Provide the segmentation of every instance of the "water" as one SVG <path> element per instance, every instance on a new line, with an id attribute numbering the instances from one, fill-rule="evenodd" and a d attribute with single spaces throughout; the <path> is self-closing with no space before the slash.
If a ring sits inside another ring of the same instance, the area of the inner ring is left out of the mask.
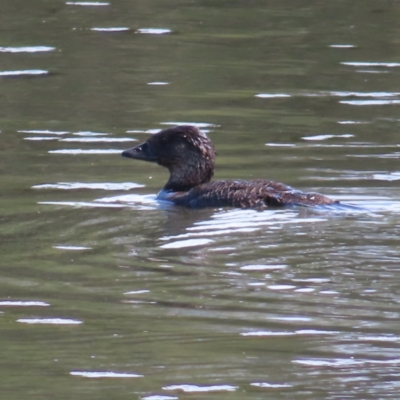
<path id="1" fill-rule="evenodd" d="M 0 198 L 1 219 L 0 310 L 1 343 L 0 386 L 4 399 L 133 399 L 159 400 L 236 398 L 241 399 L 398 399 L 400 366 L 398 216 L 400 208 L 399 138 L 400 61 L 397 56 L 399 5 L 392 1 L 338 1 L 327 4 L 314 1 L 238 2 L 179 1 L 66 2 L 16 1 L 1 5 L 0 82 L 3 99 L 0 120 L 1 157 Z M 167 180 L 167 172 L 155 165 L 124 159 L 118 154 L 163 128 L 181 122 L 196 123 L 210 135 L 218 152 L 216 178 L 271 178 L 305 190 L 318 191 L 360 209 L 298 208 L 265 211 L 226 209 L 185 210 L 155 201 L 155 195 Z"/>

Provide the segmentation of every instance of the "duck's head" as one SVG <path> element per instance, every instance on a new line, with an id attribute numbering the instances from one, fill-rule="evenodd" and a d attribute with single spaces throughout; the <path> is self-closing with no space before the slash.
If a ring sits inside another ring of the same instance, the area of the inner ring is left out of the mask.
<path id="1" fill-rule="evenodd" d="M 150 137 L 147 141 L 140 145 L 123 151 L 122 156 L 135 159 L 153 162 L 168 168 L 170 174 L 170 178 L 164 189 L 170 191 L 186 191 L 200 184 L 209 182 L 213 175 L 215 162 L 215 152 L 211 142 L 205 133 L 201 132 L 194 126 L 177 126 L 172 128 L 166 129 Z"/>

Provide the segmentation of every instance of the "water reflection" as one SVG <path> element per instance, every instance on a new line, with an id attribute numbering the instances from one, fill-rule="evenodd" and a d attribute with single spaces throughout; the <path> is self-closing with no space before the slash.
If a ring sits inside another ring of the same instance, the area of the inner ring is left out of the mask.
<path id="1" fill-rule="evenodd" d="M 203 131 L 204 131 L 204 128 L 215 128 L 219 126 L 214 124 L 202 122 L 186 122 L 178 121 L 174 121 L 172 122 L 160 122 L 160 125 L 176 126 L 179 125 L 188 125 L 195 126 Z"/>
<path id="2" fill-rule="evenodd" d="M 384 98 L 400 97 L 400 92 L 366 92 L 344 91 L 320 91 L 318 92 L 310 92 L 302 93 L 300 92 L 291 94 L 285 93 L 260 93 L 255 95 L 254 97 L 265 99 L 283 98 L 304 97 L 360 97 L 375 98 L 379 99 Z M 339 103 L 343 104 L 366 105 L 374 105 L 397 104 L 398 99 L 387 99 L 383 100 L 340 100 Z"/>
<path id="3" fill-rule="evenodd" d="M 181 384 L 183 385 L 175 385 L 167 386 L 163 387 L 163 389 L 169 391 L 173 391 L 180 390 L 184 392 L 194 393 L 203 392 L 210 392 L 227 391 L 229 392 L 234 391 L 239 388 L 234 386 L 228 385 L 218 385 L 202 386 L 186 384 Z"/>
<path id="4" fill-rule="evenodd" d="M 345 49 L 350 48 L 354 48 L 357 46 L 350 44 L 333 44 L 328 47 L 335 48 L 339 48 L 343 49 L 343 48 Z"/>
<path id="5" fill-rule="evenodd" d="M 100 183 L 66 182 L 61 182 L 54 184 L 45 184 L 35 185 L 31 187 L 34 189 L 56 189 L 69 190 L 86 189 L 99 190 L 97 189 L 106 190 L 128 190 L 136 188 L 144 187 L 144 185 L 139 184 L 130 182 L 114 183 Z M 120 200 L 117 197 L 116 201 Z"/>
<path id="6" fill-rule="evenodd" d="M 4 71 L 0 71 L 0 76 L 8 77 L 12 77 L 37 76 L 41 76 L 48 75 L 50 71 L 44 70 L 37 70 L 33 69 L 35 70 L 22 70 Z"/>
<path id="7" fill-rule="evenodd" d="M 60 318 L 22 318 L 17 320 L 17 322 L 29 324 L 45 324 L 64 325 L 78 325 L 83 323 L 82 321 L 70 319 Z"/>
<path id="8" fill-rule="evenodd" d="M 70 5 L 87 6 L 108 6 L 111 4 L 107 2 L 67 2 L 64 4 Z"/>
<path id="9" fill-rule="evenodd" d="M 113 372 L 103 372 L 97 371 L 99 372 L 91 371 L 72 371 L 71 370 L 70 375 L 75 376 L 79 376 L 89 378 L 139 378 L 144 376 L 142 375 L 129 373 Z"/>
<path id="10" fill-rule="evenodd" d="M 61 149 L 57 150 L 50 150 L 47 152 L 54 154 L 69 154 L 73 155 L 82 154 L 120 154 L 122 150 L 118 149 Z"/>
<path id="11" fill-rule="evenodd" d="M 338 124 L 345 124 L 343 125 L 347 124 L 349 125 L 356 124 L 367 124 L 371 122 L 363 121 L 354 121 L 348 120 L 350 121 L 338 121 Z"/>
<path id="12" fill-rule="evenodd" d="M 146 83 L 149 85 L 162 86 L 167 85 L 170 83 L 166 82 L 157 81 L 155 82 L 150 82 Z"/>
<path id="13" fill-rule="evenodd" d="M 171 31 L 170 29 L 154 28 L 142 28 L 137 30 L 137 33 L 146 34 L 161 35 L 171 33 Z"/>
<path id="14" fill-rule="evenodd" d="M 325 140 L 335 138 L 350 138 L 356 136 L 352 134 L 351 134 L 331 135 L 333 134 L 325 134 L 323 135 L 304 136 L 303 135 L 302 139 L 307 140 L 315 141 L 316 140 Z"/>
<path id="15" fill-rule="evenodd" d="M 93 31 L 104 32 L 125 32 L 130 31 L 130 28 L 126 27 L 110 27 L 104 28 L 98 27 L 94 27 L 90 29 Z"/>
<path id="16" fill-rule="evenodd" d="M 75 251 L 89 250 L 93 249 L 90 247 L 78 246 L 74 246 L 68 245 L 70 246 L 62 245 L 57 245 L 52 247 L 54 248 L 62 250 Z"/>
<path id="17" fill-rule="evenodd" d="M 48 141 L 57 140 L 58 142 L 59 138 L 57 137 L 46 136 L 48 137 L 35 136 L 37 137 L 25 137 L 24 140 L 37 141 Z"/>
<path id="18" fill-rule="evenodd" d="M 400 63 L 392 62 L 341 62 L 341 64 L 346 65 L 360 67 L 387 67 L 389 68 L 400 67 Z"/>
<path id="19" fill-rule="evenodd" d="M 44 130 L 18 130 L 17 132 L 23 133 L 36 134 L 62 135 L 68 134 L 70 132 L 66 131 L 62 131 Z"/>
<path id="20" fill-rule="evenodd" d="M 0 52 L 9 53 L 24 53 L 24 52 L 28 53 L 45 52 L 54 51 L 55 49 L 54 47 L 44 46 L 27 46 L 23 47 L 0 47 Z"/>
<path id="21" fill-rule="evenodd" d="M 398 104 L 400 104 L 400 100 L 350 100 L 348 101 L 340 101 L 340 103 L 345 104 L 361 106 L 381 105 Z"/>
<path id="22" fill-rule="evenodd" d="M 34 307 L 38 306 L 42 306 L 46 307 L 50 305 L 48 303 L 40 301 L 25 301 L 12 300 L 8 301 L 0 301 L 0 306 L 16 306 L 29 307 L 34 306 Z"/>
<path id="23" fill-rule="evenodd" d="M 85 142 L 90 143 L 111 142 L 128 142 L 137 141 L 137 139 L 131 138 L 120 138 L 122 137 L 116 138 L 109 138 L 101 137 L 97 138 L 91 137 L 82 137 L 80 138 L 67 138 L 59 139 L 59 141 L 64 142 Z"/>
<path id="24" fill-rule="evenodd" d="M 0 320 L 2 332 L 2 362 L 0 385 L 7 399 L 34 398 L 139 398 L 147 400 L 171 400 L 188 397 L 254 399 L 269 397 L 295 400 L 397 398 L 399 389 L 399 294 L 398 215 L 400 211 L 398 113 L 399 92 L 395 85 L 397 73 L 398 16 L 394 2 L 366 2 L 362 9 L 347 0 L 323 4 L 291 2 L 208 2 L 197 3 L 68 1 L 55 8 L 42 0 L 24 3 L 11 2 L 2 9 L 3 40 L 1 44 L 3 109 L 1 123 L 2 155 Z M 165 126 L 189 123 L 209 131 L 219 151 L 216 179 L 270 178 L 309 190 L 317 190 L 361 209 L 293 208 L 266 211 L 223 209 L 187 210 L 154 200 L 166 176 L 154 165 L 125 165 L 120 156 L 124 141 L 143 140 Z"/>

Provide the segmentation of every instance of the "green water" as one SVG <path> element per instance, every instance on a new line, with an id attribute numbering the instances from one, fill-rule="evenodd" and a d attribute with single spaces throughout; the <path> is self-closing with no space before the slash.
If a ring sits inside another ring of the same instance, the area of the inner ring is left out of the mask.
<path id="1" fill-rule="evenodd" d="M 11 1 L 0 5 L 0 88 L 3 103 L 0 112 L 0 333 L 1 337 L 0 390 L 4 399 L 223 399 L 398 399 L 400 364 L 399 230 L 400 192 L 399 149 L 400 59 L 398 54 L 400 7 L 395 1 L 251 1 L 117 1 L 102 5 L 82 5 L 49 0 Z M 364 209 L 359 211 L 296 208 L 264 211 L 221 209 L 187 210 L 155 202 L 154 197 L 167 180 L 167 172 L 155 165 L 124 159 L 118 154 L 174 122 L 203 123 L 218 152 L 216 178 L 270 178 L 306 190 L 317 191 Z M 103 28 L 129 28 L 111 32 Z"/>

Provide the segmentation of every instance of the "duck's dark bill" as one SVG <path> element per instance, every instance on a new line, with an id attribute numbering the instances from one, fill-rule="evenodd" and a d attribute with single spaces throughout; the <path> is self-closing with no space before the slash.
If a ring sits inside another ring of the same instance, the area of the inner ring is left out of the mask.
<path id="1" fill-rule="evenodd" d="M 149 161 L 153 162 L 157 161 L 157 160 L 156 156 L 151 153 L 146 145 L 146 143 L 143 144 L 129 149 L 128 149 L 122 152 L 122 156 L 127 158 L 131 158 L 141 160 Z"/>

